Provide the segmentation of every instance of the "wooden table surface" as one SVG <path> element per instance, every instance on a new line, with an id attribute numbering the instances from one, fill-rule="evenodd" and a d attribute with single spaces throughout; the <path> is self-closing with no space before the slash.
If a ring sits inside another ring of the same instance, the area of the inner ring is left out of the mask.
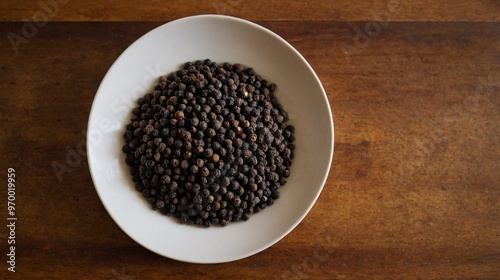
<path id="1" fill-rule="evenodd" d="M 0 279 L 254 279 L 500 279 L 500 2 L 496 0 L 420 1 L 399 0 L 279 1 L 154 1 L 144 6 L 145 1 L 85 1 L 53 0 L 25 1 L 3 0 L 0 4 L 0 112 L 1 173 L 0 218 L 4 219 L 0 237 Z M 242 260 L 219 265 L 200 265 L 178 262 L 152 253 L 129 238 L 110 218 L 96 194 L 90 175 L 85 154 L 85 133 L 90 107 L 100 82 L 115 59 L 135 40 L 148 31 L 164 23 L 181 17 L 205 13 L 227 14 L 251 20 L 272 30 L 291 43 L 312 65 L 325 87 L 335 120 L 335 150 L 333 164 L 323 192 L 307 217 L 289 235 L 267 250 Z M 9 236 L 7 205 L 8 168 L 16 169 L 15 217 L 16 273 L 8 272 Z"/>

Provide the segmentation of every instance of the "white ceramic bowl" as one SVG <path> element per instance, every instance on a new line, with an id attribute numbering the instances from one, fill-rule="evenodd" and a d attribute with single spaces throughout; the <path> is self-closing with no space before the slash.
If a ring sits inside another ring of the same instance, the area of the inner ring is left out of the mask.
<path id="1" fill-rule="evenodd" d="M 291 45 L 274 33 L 258 25 L 238 18 L 216 15 L 202 15 L 179 19 L 163 25 L 147 33 L 131 45 L 114 63 L 104 78 L 94 99 L 88 123 L 87 148 L 90 172 L 99 197 L 110 215 L 123 231 L 144 247 L 163 256 L 182 261 L 197 263 L 222 263 L 244 258 L 262 251 L 280 240 L 296 227 L 311 209 L 322 189 L 328 174 L 333 154 L 333 121 L 327 97 L 319 79 L 308 63 Z M 175 218 L 165 216 L 153 210 L 139 192 L 135 191 L 121 148 L 124 143 L 123 135 L 136 100 L 151 90 L 160 75 L 165 75 L 180 68 L 185 62 L 207 58 L 217 62 L 239 63 L 253 68 L 264 78 L 279 85 L 276 95 L 290 115 L 290 121 L 296 128 L 296 148 L 288 183 L 280 189 L 281 195 L 274 205 L 252 216 L 249 221 L 231 223 L 226 227 L 214 226 L 207 228 L 179 224 Z"/>

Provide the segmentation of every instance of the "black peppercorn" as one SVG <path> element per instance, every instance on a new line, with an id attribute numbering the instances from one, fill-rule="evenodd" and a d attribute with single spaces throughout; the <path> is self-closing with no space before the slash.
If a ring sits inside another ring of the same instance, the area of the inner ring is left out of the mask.
<path id="1" fill-rule="evenodd" d="M 152 206 L 163 214 L 179 218 L 182 223 L 209 226 L 214 223 L 225 227 L 230 221 L 248 220 L 251 215 L 273 204 L 279 197 L 279 187 L 286 183 L 286 178 L 290 176 L 290 167 L 294 154 L 294 127 L 288 124 L 288 115 L 274 94 L 278 86 L 263 79 L 251 68 L 246 68 L 242 65 L 226 63 L 220 66 L 208 59 L 202 61 L 188 62 L 182 69 L 160 78 L 154 92 L 139 98 L 137 107 L 132 110 L 133 116 L 124 133 L 126 144 L 121 147 L 126 156 L 126 163 L 130 166 L 135 188 L 142 192 Z"/>
<path id="2" fill-rule="evenodd" d="M 197 173 L 198 171 L 198 167 L 196 165 L 192 165 L 190 169 L 190 172 L 193 173 Z"/>
<path id="3" fill-rule="evenodd" d="M 210 148 L 206 148 L 208 149 L 205 149 L 204 153 L 205 157 L 210 158 L 213 154 L 213 150 Z"/>
<path id="4" fill-rule="evenodd" d="M 209 169 L 206 167 L 202 167 L 200 171 L 200 175 L 204 177 L 207 177 L 209 174 Z"/>

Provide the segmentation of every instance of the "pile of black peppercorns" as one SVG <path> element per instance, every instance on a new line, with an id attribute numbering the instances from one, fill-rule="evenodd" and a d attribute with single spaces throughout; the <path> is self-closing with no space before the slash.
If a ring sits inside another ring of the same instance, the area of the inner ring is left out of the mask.
<path id="1" fill-rule="evenodd" d="M 294 154 L 294 126 L 287 125 L 288 115 L 274 95 L 277 86 L 265 80 L 252 69 L 241 65 L 225 63 L 220 65 L 207 59 L 203 61 L 187 62 L 183 68 L 165 77 L 161 77 L 153 92 L 139 98 L 137 107 L 133 109 L 131 121 L 126 127 L 124 151 L 137 192 L 141 192 L 151 205 L 165 215 L 178 217 L 181 223 L 204 225 L 208 227 L 214 224 L 226 225 L 231 221 L 248 220 L 252 213 L 256 213 L 269 206 L 280 196 L 279 188 L 285 184 L 290 174 L 290 167 Z"/>

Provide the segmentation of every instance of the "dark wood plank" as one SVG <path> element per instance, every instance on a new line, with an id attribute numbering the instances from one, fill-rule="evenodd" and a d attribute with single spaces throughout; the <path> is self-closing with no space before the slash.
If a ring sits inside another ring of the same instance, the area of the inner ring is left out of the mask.
<path id="1" fill-rule="evenodd" d="M 362 1 L 340 0 L 336 1 L 324 0 L 302 1 L 272 1 L 258 0 L 254 1 L 232 0 L 216 1 L 218 0 L 202 1 L 190 0 L 161 2 L 157 1 L 152 2 L 130 1 L 125 2 L 89 0 L 83 1 L 55 0 L 31 0 L 25 1 L 5 0 L 0 3 L 0 21 L 21 21 L 25 20 L 45 21 L 44 15 L 51 21 L 168 21 L 191 15 L 204 14 L 221 14 L 239 17 L 254 21 L 270 20 L 279 21 L 385 21 L 431 21 L 448 22 L 453 21 L 478 22 L 491 21 L 498 22 L 500 18 L 500 3 L 495 0 L 480 0 L 476 1 L 458 0 L 435 1 L 429 0 L 416 1 L 406 0 L 384 0 Z"/>
<path id="2" fill-rule="evenodd" d="M 325 86 L 335 119 L 335 150 L 333 166 L 323 193 L 306 219 L 287 237 L 264 252 L 240 261 L 219 265 L 196 265 L 178 262 L 155 255 L 135 243 L 115 225 L 100 202 L 91 181 L 84 152 L 78 157 L 79 146 L 83 143 L 89 110 L 98 85 L 111 64 L 128 45 L 161 22 L 101 23 L 49 23 L 16 54 L 4 36 L 0 41 L 0 125 L 1 133 L 2 171 L 14 166 L 18 175 L 18 272 L 14 275 L 21 279 L 57 279 L 80 278 L 113 279 L 171 278 L 190 279 L 194 276 L 216 279 L 238 274 L 242 278 L 351 279 L 396 278 L 419 279 L 494 279 L 499 277 L 500 257 L 499 221 L 500 175 L 500 125 L 500 25 L 496 23 L 391 23 L 369 37 L 356 36 L 356 29 L 365 30 L 366 22 L 265 22 L 260 23 L 281 35 L 295 46 L 312 65 Z M 72 169 L 58 179 L 51 165 L 55 161 Z M 22 29 L 23 23 L 1 23 L 2 34 Z M 2 251 L 6 248 L 5 239 L 0 239 Z M 5 210 L 5 200 L 1 199 L 0 208 Z"/>

